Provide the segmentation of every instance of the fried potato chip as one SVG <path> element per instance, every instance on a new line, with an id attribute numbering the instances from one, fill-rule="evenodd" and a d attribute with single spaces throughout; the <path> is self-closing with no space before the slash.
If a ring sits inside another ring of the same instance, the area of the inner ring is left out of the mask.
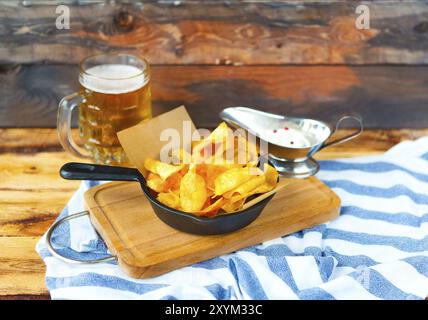
<path id="1" fill-rule="evenodd" d="M 247 198 L 253 195 L 258 194 L 265 193 L 270 191 L 274 189 L 274 186 L 271 185 L 265 182 L 266 183 L 264 183 L 258 187 L 244 194 L 236 194 L 232 196 L 229 200 L 232 202 L 236 202 L 239 201 L 244 198 Z"/>
<path id="2" fill-rule="evenodd" d="M 151 189 L 159 193 L 164 191 L 164 182 L 160 177 L 160 176 L 154 173 L 150 172 L 147 177 L 146 182 L 147 180 L 147 186 Z"/>
<path id="3" fill-rule="evenodd" d="M 169 177 L 175 173 L 179 172 L 183 170 L 187 171 L 187 167 L 185 164 L 177 165 L 172 165 L 164 163 L 161 163 L 161 164 L 157 166 L 158 173 L 161 178 L 166 180 Z"/>
<path id="4" fill-rule="evenodd" d="M 179 188 L 177 189 L 172 189 L 168 192 L 174 193 L 179 199 L 180 193 L 180 189 Z"/>
<path id="5" fill-rule="evenodd" d="M 264 174 L 266 177 L 266 181 L 269 185 L 270 184 L 275 187 L 277 184 L 279 175 L 276 169 L 270 165 L 265 163 L 264 168 Z"/>
<path id="6" fill-rule="evenodd" d="M 181 181 L 180 190 L 180 204 L 183 211 L 189 212 L 193 212 L 200 211 L 208 198 L 205 181 L 202 176 L 196 173 L 194 168 L 187 172 L 184 176 Z"/>
<path id="7" fill-rule="evenodd" d="M 164 192 L 168 192 L 167 191 L 179 189 L 181 182 L 182 176 L 177 173 L 175 173 L 169 177 L 164 181 L 163 188 Z"/>
<path id="8" fill-rule="evenodd" d="M 146 169 L 151 172 L 157 174 L 157 166 L 160 161 L 151 158 L 147 158 L 146 160 L 145 158 L 144 165 L 145 169 Z"/>
<path id="9" fill-rule="evenodd" d="M 223 120 L 211 134 L 207 139 L 208 141 L 208 139 L 220 141 L 228 135 L 228 130 L 231 130 Z"/>
<path id="10" fill-rule="evenodd" d="M 239 167 L 248 166 L 256 166 L 258 162 L 258 155 L 257 144 L 247 141 L 247 133 L 242 129 L 238 132 L 234 132 L 227 126 L 225 122 L 222 122 L 207 138 L 193 145 L 192 152 L 192 159 L 197 163 L 205 163 L 233 167 L 230 165 L 239 165 Z"/>
<path id="11" fill-rule="evenodd" d="M 196 173 L 200 175 L 205 179 L 207 175 L 207 164 L 201 163 L 202 164 L 197 164 L 192 167 L 193 168 L 194 168 Z"/>
<path id="12" fill-rule="evenodd" d="M 249 141 L 244 136 L 238 135 L 240 136 L 235 137 L 234 145 L 235 149 L 235 163 L 244 163 L 248 166 L 256 166 L 259 160 L 258 157 L 259 151 L 256 144 Z"/>
<path id="13" fill-rule="evenodd" d="M 190 164 L 192 161 L 192 155 L 182 148 L 179 148 L 181 149 L 173 150 L 171 154 L 173 163 L 176 164 Z"/>
<path id="14" fill-rule="evenodd" d="M 265 178 L 265 182 L 249 192 L 245 195 L 248 197 L 248 196 L 260 193 L 264 193 L 268 192 L 272 190 L 277 186 L 278 180 L 279 175 L 275 168 L 267 164 L 265 164 L 265 170 L 263 175 Z"/>
<path id="15" fill-rule="evenodd" d="M 157 174 L 164 180 L 165 180 L 170 176 L 175 173 L 178 172 L 184 168 L 185 168 L 185 164 L 177 165 L 173 165 L 165 163 L 162 162 L 151 158 L 147 158 L 144 163 L 144 167 L 149 171 Z"/>
<path id="16" fill-rule="evenodd" d="M 215 165 L 209 164 L 198 164 L 196 167 L 196 172 L 201 175 L 204 179 L 205 180 L 207 189 L 214 192 L 215 188 L 215 180 L 219 175 L 228 170 L 228 167 L 224 166 Z"/>
<path id="17" fill-rule="evenodd" d="M 246 198 L 244 197 L 240 199 L 234 202 L 233 203 L 231 199 L 225 201 L 224 205 L 220 208 L 222 209 L 228 213 L 234 212 L 240 210 L 245 202 L 246 200 Z"/>
<path id="18" fill-rule="evenodd" d="M 232 132 L 225 122 L 223 122 L 214 130 L 213 130 L 209 136 L 193 146 L 192 155 L 192 159 L 197 163 L 210 163 L 212 164 L 218 162 L 217 160 L 223 159 L 223 154 L 225 150 L 225 145 L 227 145 L 228 135 Z"/>
<path id="19" fill-rule="evenodd" d="M 274 189 L 277 185 L 278 173 L 274 168 L 267 164 L 265 164 L 265 170 L 263 174 L 257 176 L 253 176 L 251 179 L 232 190 L 223 194 L 224 197 L 229 200 L 233 203 L 239 201 L 244 198 L 248 198 L 250 196 L 255 194 L 268 192 Z"/>
<path id="20" fill-rule="evenodd" d="M 221 197 L 215 201 L 215 202 L 204 208 L 204 209 L 197 212 L 195 213 L 201 216 L 213 216 L 217 214 L 218 210 L 220 210 L 223 205 L 224 205 L 225 201 L 226 200 L 222 197 Z"/>
<path id="21" fill-rule="evenodd" d="M 236 195 L 243 195 L 248 194 L 253 190 L 265 183 L 265 179 L 266 179 L 265 175 L 261 174 L 263 175 L 252 175 L 250 179 L 237 187 L 234 189 L 223 194 L 223 196 L 227 199 L 229 199 Z"/>
<path id="22" fill-rule="evenodd" d="M 269 191 L 275 188 L 274 187 L 274 186 L 270 184 L 266 183 L 263 184 L 255 189 L 251 191 L 252 192 L 248 194 L 251 195 L 260 193 L 264 193 Z"/>
<path id="23" fill-rule="evenodd" d="M 147 186 L 151 189 L 159 193 L 162 192 L 166 192 L 170 190 L 176 190 L 180 188 L 180 185 L 182 177 L 183 177 L 187 170 L 182 169 L 178 172 L 175 173 L 170 176 L 165 180 L 162 179 L 158 174 L 150 172 L 149 173 L 146 179 L 147 183 Z"/>
<path id="24" fill-rule="evenodd" d="M 180 199 L 175 193 L 171 192 L 166 192 L 168 193 L 159 193 L 157 197 L 157 200 L 169 207 L 176 209 L 179 209 L 180 205 Z"/>
<path id="25" fill-rule="evenodd" d="M 250 168 L 243 167 L 245 168 L 233 168 L 228 170 L 221 174 L 216 178 L 214 183 L 215 185 L 215 195 L 221 195 L 236 188 L 240 185 L 250 180 L 253 176 L 249 171 Z"/>

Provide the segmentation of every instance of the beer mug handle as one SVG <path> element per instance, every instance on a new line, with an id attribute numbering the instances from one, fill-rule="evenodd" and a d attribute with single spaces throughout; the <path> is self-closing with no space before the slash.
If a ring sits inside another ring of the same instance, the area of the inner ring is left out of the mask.
<path id="1" fill-rule="evenodd" d="M 74 93 L 70 95 L 65 97 L 60 101 L 58 109 L 57 123 L 57 127 L 58 137 L 60 142 L 64 149 L 73 155 L 82 158 L 89 158 L 91 157 L 82 150 L 84 149 L 80 147 L 73 141 L 71 127 L 72 114 L 73 110 L 81 104 L 84 100 L 85 96 L 79 93 Z"/>

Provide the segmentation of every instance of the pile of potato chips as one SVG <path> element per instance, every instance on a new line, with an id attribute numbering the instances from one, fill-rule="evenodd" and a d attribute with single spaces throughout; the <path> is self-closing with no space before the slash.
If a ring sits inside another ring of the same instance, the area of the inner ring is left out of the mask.
<path id="1" fill-rule="evenodd" d="M 157 194 L 157 200 L 169 207 L 201 216 L 211 217 L 221 213 L 229 213 L 240 210 L 249 197 L 271 191 L 276 187 L 278 179 L 278 173 L 272 166 L 265 164 L 264 170 L 257 169 L 258 159 L 258 153 L 257 146 L 241 136 L 232 135 L 229 127 L 223 122 L 206 138 L 193 145 L 190 153 L 182 149 L 174 150 L 173 155 L 176 164 L 165 163 L 151 158 L 146 159 L 144 165 L 148 172 L 146 176 L 147 186 Z"/>

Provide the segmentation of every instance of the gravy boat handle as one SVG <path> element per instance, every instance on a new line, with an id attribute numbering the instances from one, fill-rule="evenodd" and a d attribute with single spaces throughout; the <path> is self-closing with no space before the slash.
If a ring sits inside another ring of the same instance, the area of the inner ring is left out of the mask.
<path id="1" fill-rule="evenodd" d="M 332 136 L 339 129 L 340 125 L 344 120 L 349 119 L 353 119 L 358 122 L 359 126 L 360 127 L 356 129 L 356 131 L 344 137 L 328 142 L 323 143 L 321 147 L 317 150 L 320 150 L 327 147 L 340 144 L 348 141 L 355 138 L 360 135 L 363 131 L 364 127 L 363 122 L 363 120 L 361 116 L 357 115 L 346 114 L 341 117 L 336 123 L 335 129 L 332 133 Z"/>

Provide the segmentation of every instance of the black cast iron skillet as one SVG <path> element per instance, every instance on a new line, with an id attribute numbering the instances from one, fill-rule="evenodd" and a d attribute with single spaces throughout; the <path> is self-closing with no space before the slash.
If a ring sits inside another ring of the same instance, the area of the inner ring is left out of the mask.
<path id="1" fill-rule="evenodd" d="M 64 179 L 74 180 L 127 181 L 135 181 L 139 182 L 156 215 L 165 223 L 178 230 L 193 234 L 208 235 L 222 234 L 238 230 L 248 225 L 258 217 L 268 202 L 272 199 L 273 195 L 246 209 L 235 213 L 220 215 L 211 218 L 195 216 L 195 215 L 171 208 L 158 201 L 152 194 L 146 185 L 146 181 L 142 174 L 136 169 L 132 168 L 69 162 L 61 167 L 60 174 Z"/>

